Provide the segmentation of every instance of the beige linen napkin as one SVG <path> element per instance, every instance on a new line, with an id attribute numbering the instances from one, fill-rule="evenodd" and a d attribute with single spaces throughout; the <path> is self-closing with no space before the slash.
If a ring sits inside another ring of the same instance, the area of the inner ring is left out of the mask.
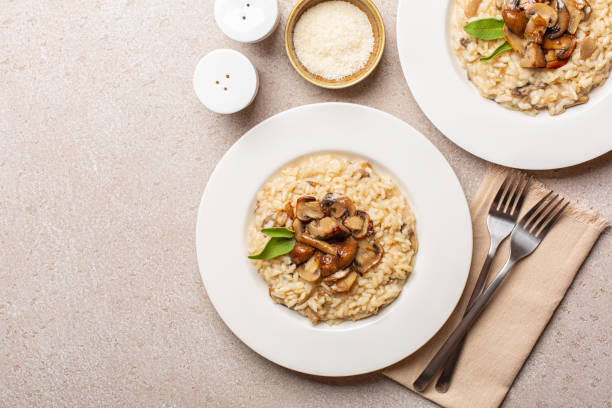
<path id="1" fill-rule="evenodd" d="M 469 333 L 448 392 L 444 394 L 436 392 L 434 383 L 421 395 L 445 407 L 462 408 L 496 407 L 500 405 L 518 373 L 597 239 L 608 224 L 606 220 L 594 211 L 580 207 L 573 201 L 533 254 L 516 265 Z M 421 349 L 401 362 L 383 371 L 385 375 L 411 389 L 412 384 L 460 320 L 487 253 L 489 245 L 486 218 L 491 201 L 509 170 L 492 165 L 488 170 L 470 208 L 473 225 L 473 257 L 467 285 L 458 306 L 441 330 Z M 523 204 L 523 214 L 548 191 L 542 183 L 534 180 Z M 489 281 L 493 279 L 509 255 L 509 239 L 500 246 L 489 273 Z"/>

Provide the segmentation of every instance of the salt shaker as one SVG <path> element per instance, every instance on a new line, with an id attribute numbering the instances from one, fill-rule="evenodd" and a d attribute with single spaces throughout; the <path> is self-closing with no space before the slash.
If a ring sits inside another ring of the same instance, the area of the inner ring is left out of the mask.
<path id="1" fill-rule="evenodd" d="M 216 0 L 214 8 L 215 21 L 224 34 L 236 41 L 247 43 L 251 43 L 260 41 L 268 37 L 276 28 L 279 22 L 280 17 L 278 4 L 278 0 Z"/>
<path id="2" fill-rule="evenodd" d="M 211 52 L 202 58 L 197 65 L 194 74 L 193 84 L 196 94 L 202 103 L 211 111 L 222 114 L 229 114 L 237 112 L 248 106 L 254 99 L 258 91 L 259 83 L 257 71 L 248 58 L 238 51 L 227 49 L 219 49 Z"/>

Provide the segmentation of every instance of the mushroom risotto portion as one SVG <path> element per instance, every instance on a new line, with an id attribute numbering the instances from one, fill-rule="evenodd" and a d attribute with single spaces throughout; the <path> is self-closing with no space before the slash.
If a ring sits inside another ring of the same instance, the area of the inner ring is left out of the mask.
<path id="1" fill-rule="evenodd" d="M 258 273 L 268 286 L 271 299 L 309 318 L 313 325 L 320 321 L 334 324 L 347 320 L 359 320 L 374 314 L 397 298 L 412 270 L 417 247 L 414 216 L 403 194 L 391 177 L 377 173 L 367 161 L 331 154 L 318 154 L 288 165 L 267 181 L 257 194 L 253 219 L 248 228 L 248 250 Z"/>
<path id="2" fill-rule="evenodd" d="M 590 91 L 606 82 L 612 66 L 612 0 L 456 0 L 450 23 L 451 45 L 462 67 L 466 69 L 468 78 L 482 95 L 506 107 L 533 115 L 546 108 L 551 115 L 561 114 L 568 108 L 588 102 Z"/>

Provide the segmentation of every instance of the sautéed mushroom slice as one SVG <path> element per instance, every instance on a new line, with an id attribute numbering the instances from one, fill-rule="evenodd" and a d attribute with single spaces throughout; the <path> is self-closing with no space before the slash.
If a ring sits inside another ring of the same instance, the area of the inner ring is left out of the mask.
<path id="1" fill-rule="evenodd" d="M 591 7 L 587 0 L 506 0 L 502 7 L 502 17 L 505 23 L 503 29 L 503 36 L 513 49 L 521 55 L 520 65 L 525 68 L 558 68 L 566 64 L 576 48 L 576 33 L 579 23 L 589 18 L 591 11 Z"/>
<path id="2" fill-rule="evenodd" d="M 335 193 L 327 193 L 320 202 L 313 196 L 302 196 L 297 199 L 295 211 L 289 205 L 284 211 L 289 219 L 295 214 L 292 223 L 296 244 L 290 254 L 291 262 L 297 266 L 296 270 L 301 279 L 331 290 L 338 293 L 350 291 L 359 274 L 363 274 L 379 262 L 383 255 L 383 248 L 371 237 L 374 233 L 374 226 L 367 212 L 358 209 L 349 197 Z"/>

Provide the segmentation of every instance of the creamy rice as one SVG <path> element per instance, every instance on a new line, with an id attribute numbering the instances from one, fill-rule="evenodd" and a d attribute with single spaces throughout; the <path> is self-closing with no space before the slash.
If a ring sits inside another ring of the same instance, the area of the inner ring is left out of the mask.
<path id="1" fill-rule="evenodd" d="M 489 61 L 478 61 L 482 57 L 490 55 L 504 40 L 487 41 L 473 38 L 463 30 L 464 25 L 473 20 L 489 17 L 501 18 L 501 12 L 496 6 L 496 0 L 482 0 L 476 15 L 472 18 L 465 18 L 464 8 L 473 0 L 456 0 L 456 6 L 451 19 L 451 45 L 462 67 L 467 70 L 468 77 L 476 87 L 483 97 L 491 99 L 510 109 L 520 110 L 533 115 L 546 107 L 551 115 L 561 114 L 571 105 L 586 101 L 589 92 L 606 81 L 612 66 L 612 0 L 588 0 L 592 8 L 592 14 L 589 19 L 580 23 L 576 36 L 578 44 L 569 61 L 565 66 L 555 69 L 530 69 L 519 67 L 520 54 L 513 51 L 507 52 Z M 587 36 L 596 41 L 596 48 L 590 58 L 581 59 L 581 44 Z M 521 89 L 516 89 L 530 84 L 534 86 Z"/>
<path id="2" fill-rule="evenodd" d="M 337 293 L 318 285 L 307 282 L 300 278 L 288 255 L 269 260 L 254 260 L 253 263 L 259 274 L 269 286 L 269 294 L 274 301 L 297 311 L 306 316 L 306 309 L 310 308 L 319 315 L 321 320 L 332 324 L 347 320 L 357 320 L 376 314 L 381 308 L 390 303 L 399 295 L 412 269 L 417 247 L 414 216 L 405 198 L 391 177 L 376 173 L 367 162 L 338 155 L 325 154 L 312 156 L 284 168 L 267 182 L 258 193 L 254 216 L 248 230 L 248 253 L 257 253 L 269 239 L 259 231 L 274 219 L 277 213 L 282 212 L 289 201 L 294 208 L 298 197 L 306 195 L 314 196 L 319 199 L 329 192 L 344 194 L 354 202 L 357 208 L 367 212 L 374 225 L 374 237 L 383 248 L 384 254 L 380 262 L 359 277 L 348 293 Z M 285 226 L 290 227 L 292 221 L 288 220 Z"/>

